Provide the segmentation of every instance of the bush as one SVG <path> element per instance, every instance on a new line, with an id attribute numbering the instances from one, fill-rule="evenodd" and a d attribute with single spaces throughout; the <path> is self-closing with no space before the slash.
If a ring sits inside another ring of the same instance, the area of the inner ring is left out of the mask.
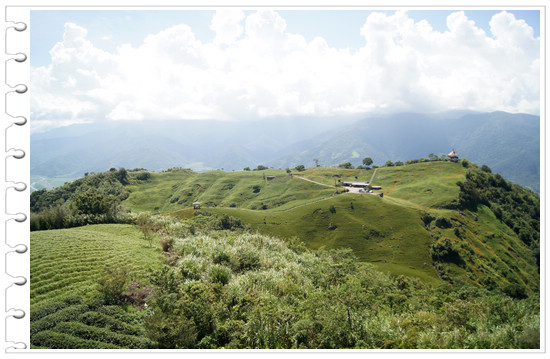
<path id="1" fill-rule="evenodd" d="M 444 217 L 438 217 L 435 221 L 435 225 L 440 228 L 448 228 L 452 227 L 452 223 L 448 218 Z"/>
<path id="2" fill-rule="evenodd" d="M 74 336 L 84 339 L 89 340 L 112 344 L 122 348 L 139 349 L 146 349 L 152 347 L 152 342 L 147 339 L 135 336 L 115 333 L 105 328 L 99 328 L 74 321 L 72 322 L 64 322 L 57 325 L 55 329 L 56 331 Z"/>
<path id="3" fill-rule="evenodd" d="M 81 304 L 79 305 L 71 306 L 60 310 L 44 317 L 31 323 L 30 328 L 30 333 L 31 337 L 35 334 L 42 331 L 50 329 L 54 327 L 61 322 L 68 321 L 76 319 L 79 315 L 89 310 L 89 306 L 86 304 Z"/>
<path id="4" fill-rule="evenodd" d="M 98 286 L 98 291 L 103 295 L 104 299 L 107 304 L 116 304 L 121 303 L 123 293 L 126 288 L 126 285 L 129 279 L 128 275 L 129 271 L 129 268 L 125 266 L 117 267 L 118 268 L 105 267 L 102 276 L 97 280 Z"/>
<path id="5" fill-rule="evenodd" d="M 348 169 L 352 169 L 355 167 L 349 162 L 344 162 L 346 163 L 342 163 L 337 166 L 340 168 Z"/>
<path id="6" fill-rule="evenodd" d="M 35 346 L 53 349 L 119 349 L 120 347 L 116 345 L 92 340 L 86 340 L 70 335 L 49 330 L 47 330 L 36 334 L 31 339 L 31 343 Z"/>
<path id="7" fill-rule="evenodd" d="M 91 326 L 103 328 L 108 328 L 112 331 L 123 334 L 138 336 L 143 334 L 143 330 L 141 327 L 132 325 L 108 315 L 100 312 L 94 312 L 90 311 L 82 314 L 77 319 L 82 323 Z"/>
<path id="8" fill-rule="evenodd" d="M 224 285 L 228 284 L 231 272 L 230 269 L 224 266 L 219 265 L 215 264 L 210 269 L 210 277 L 212 282 L 215 283 L 220 283 Z"/>
<path id="9" fill-rule="evenodd" d="M 68 304 L 64 302 L 60 302 L 58 303 L 54 303 L 46 305 L 37 309 L 31 310 L 30 315 L 30 321 L 31 323 L 40 319 L 56 312 L 68 306 Z"/>

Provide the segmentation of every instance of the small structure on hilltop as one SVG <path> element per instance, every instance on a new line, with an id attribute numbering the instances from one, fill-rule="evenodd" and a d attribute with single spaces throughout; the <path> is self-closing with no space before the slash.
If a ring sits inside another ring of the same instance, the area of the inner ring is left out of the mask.
<path id="1" fill-rule="evenodd" d="M 194 202 L 193 205 L 193 209 L 201 209 L 201 205 L 200 202 Z"/>
<path id="2" fill-rule="evenodd" d="M 454 150 L 454 148 L 448 155 L 449 160 L 452 162 L 458 162 L 458 155 Z"/>
<path id="3" fill-rule="evenodd" d="M 348 187 L 364 188 L 368 186 L 369 186 L 369 182 L 347 182 L 347 181 L 342 183 L 343 186 Z"/>

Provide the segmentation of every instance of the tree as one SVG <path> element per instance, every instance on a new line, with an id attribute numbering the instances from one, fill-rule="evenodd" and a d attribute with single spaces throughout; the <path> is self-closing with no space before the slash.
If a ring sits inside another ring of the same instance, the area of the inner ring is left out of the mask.
<path id="1" fill-rule="evenodd" d="M 319 167 L 319 162 L 318 164 L 319 160 L 318 158 L 314 158 L 313 160 L 315 163 L 316 167 Z"/>
<path id="2" fill-rule="evenodd" d="M 354 168 L 352 164 L 349 162 L 344 162 L 346 163 L 342 163 L 338 165 L 339 168 L 352 169 Z"/>
<path id="3" fill-rule="evenodd" d="M 373 161 L 372 158 L 368 157 L 367 157 L 365 158 L 364 158 L 362 162 L 363 164 L 363 165 L 367 166 L 367 168 L 372 165 Z"/>
<path id="4" fill-rule="evenodd" d="M 394 166 L 394 164 L 391 160 L 387 160 L 389 161 L 386 161 L 385 166 L 390 167 L 390 166 Z"/>
<path id="5" fill-rule="evenodd" d="M 294 168 L 294 169 L 299 172 L 305 171 L 305 166 L 303 165 L 299 165 Z"/>
<path id="6" fill-rule="evenodd" d="M 258 171 L 266 170 L 269 168 L 263 165 L 258 165 L 256 169 L 253 170 Z"/>
<path id="7" fill-rule="evenodd" d="M 242 170 L 246 171 L 250 171 L 250 167 L 246 167 Z"/>

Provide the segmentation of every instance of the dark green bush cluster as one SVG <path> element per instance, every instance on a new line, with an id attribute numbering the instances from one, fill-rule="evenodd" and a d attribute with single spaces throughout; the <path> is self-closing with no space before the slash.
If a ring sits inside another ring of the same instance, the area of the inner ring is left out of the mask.
<path id="1" fill-rule="evenodd" d="M 31 342 L 33 346 L 50 349 L 120 349 L 117 345 L 105 343 L 93 340 L 86 340 L 81 338 L 51 330 L 46 330 L 40 332 L 33 336 Z"/>
<path id="2" fill-rule="evenodd" d="M 30 230 L 44 230 L 65 228 L 102 223 L 126 223 L 130 219 L 121 211 L 120 202 L 129 197 L 129 192 L 124 186 L 130 183 L 133 174 L 123 169 L 112 169 L 107 172 L 91 174 L 72 182 L 51 190 L 42 189 L 31 193 L 30 200 L 31 215 L 30 220 Z M 140 171 L 137 176 L 142 178 L 144 172 Z"/>
<path id="3" fill-rule="evenodd" d="M 89 310 L 88 304 L 81 304 L 67 307 L 39 319 L 31 322 L 30 327 L 30 331 L 31 337 L 35 334 L 39 332 L 53 328 L 56 324 L 64 321 L 68 321 L 76 319 L 81 314 Z"/>
<path id="4" fill-rule="evenodd" d="M 79 297 L 70 297 L 59 303 L 54 303 L 31 311 L 31 327 L 30 334 L 32 347 L 39 348 L 64 349 L 109 349 L 122 348 L 147 349 L 157 346 L 144 336 L 143 317 L 144 313 L 131 314 L 125 311 L 119 306 L 105 305 L 103 299 L 98 297 L 86 303 Z"/>
<path id="5" fill-rule="evenodd" d="M 86 312 L 79 316 L 78 321 L 84 324 L 101 328 L 110 328 L 110 330 L 122 334 L 138 336 L 143 334 L 143 328 L 138 326 L 129 324 L 121 320 L 100 312 L 90 311 L 92 312 Z"/>
<path id="6" fill-rule="evenodd" d="M 120 348 L 145 349 L 150 348 L 153 346 L 152 342 L 148 339 L 131 335 L 121 334 L 112 331 L 106 328 L 91 326 L 75 321 L 68 322 L 60 322 L 54 329 L 56 332 L 66 334 L 86 340 L 96 341 L 114 345 Z"/>

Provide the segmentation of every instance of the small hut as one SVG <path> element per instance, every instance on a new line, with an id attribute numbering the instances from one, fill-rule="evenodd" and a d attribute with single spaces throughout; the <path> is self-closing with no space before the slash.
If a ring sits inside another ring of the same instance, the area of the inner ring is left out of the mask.
<path id="1" fill-rule="evenodd" d="M 193 209 L 201 209 L 201 205 L 200 202 L 194 202 L 193 205 Z"/>
<path id="2" fill-rule="evenodd" d="M 458 162 L 458 155 L 454 150 L 454 148 L 448 155 L 449 160 L 452 162 Z"/>

